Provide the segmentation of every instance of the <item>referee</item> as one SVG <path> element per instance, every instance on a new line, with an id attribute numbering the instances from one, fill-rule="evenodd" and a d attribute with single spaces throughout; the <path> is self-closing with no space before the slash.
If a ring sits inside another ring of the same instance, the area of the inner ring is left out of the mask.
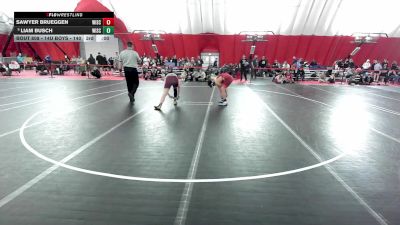
<path id="1" fill-rule="evenodd" d="M 122 63 L 123 69 L 124 69 L 127 86 L 128 91 L 128 95 L 131 103 L 135 103 L 135 99 L 134 97 L 136 92 L 139 85 L 138 69 L 138 63 L 140 63 L 140 58 L 137 52 L 133 50 L 133 46 L 132 42 L 127 42 L 127 49 L 123 50 L 120 54 L 120 58 L 119 58 Z"/>

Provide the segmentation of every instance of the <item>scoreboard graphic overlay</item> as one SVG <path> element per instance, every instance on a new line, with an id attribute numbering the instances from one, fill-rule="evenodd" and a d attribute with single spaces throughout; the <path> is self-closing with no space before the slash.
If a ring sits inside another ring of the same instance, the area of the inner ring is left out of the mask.
<path id="1" fill-rule="evenodd" d="M 13 33 L 15 42 L 102 42 L 110 40 L 114 35 L 114 12 L 14 12 L 14 28 Z"/>

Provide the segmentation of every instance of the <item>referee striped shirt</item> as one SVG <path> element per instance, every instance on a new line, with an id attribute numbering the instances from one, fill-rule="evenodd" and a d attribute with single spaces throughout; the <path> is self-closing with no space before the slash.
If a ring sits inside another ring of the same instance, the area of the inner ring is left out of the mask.
<path id="1" fill-rule="evenodd" d="M 128 49 L 123 50 L 120 54 L 119 58 L 122 63 L 123 67 L 138 68 L 138 64 L 140 61 L 140 59 L 139 54 L 130 47 L 126 48 Z"/>

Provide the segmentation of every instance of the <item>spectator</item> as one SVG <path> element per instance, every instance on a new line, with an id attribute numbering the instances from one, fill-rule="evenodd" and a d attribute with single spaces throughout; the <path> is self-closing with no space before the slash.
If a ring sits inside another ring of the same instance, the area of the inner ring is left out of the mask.
<path id="1" fill-rule="evenodd" d="M 119 71 L 120 76 L 122 73 L 122 67 L 121 58 L 120 60 L 119 52 L 115 52 L 114 63 L 114 70 Z"/>
<path id="2" fill-rule="evenodd" d="M 2 62 L 2 59 L 0 62 L 0 72 L 3 76 L 5 72 L 6 74 L 8 70 L 9 70 L 6 65 Z"/>
<path id="3" fill-rule="evenodd" d="M 297 59 L 294 55 L 292 61 L 292 65 L 297 63 L 298 60 Z"/>
<path id="4" fill-rule="evenodd" d="M 341 59 L 336 62 L 337 66 L 337 69 L 343 69 L 344 67 L 344 63 L 342 59 Z"/>
<path id="5" fill-rule="evenodd" d="M 156 60 L 154 58 L 150 58 L 149 64 L 151 67 L 155 67 L 156 65 Z"/>
<path id="6" fill-rule="evenodd" d="M 168 57 L 165 57 L 163 61 L 163 65 L 168 66 L 166 67 L 170 66 L 169 59 Z"/>
<path id="7" fill-rule="evenodd" d="M 382 63 L 382 69 L 380 75 L 380 77 L 383 77 L 384 82 L 386 85 L 389 79 L 388 75 L 389 69 L 389 64 L 387 59 L 384 59 Z"/>
<path id="8" fill-rule="evenodd" d="M 301 67 L 302 69 L 302 67 L 304 64 L 303 59 L 301 58 L 297 60 L 296 61 L 296 68 L 298 71 Z"/>
<path id="9" fill-rule="evenodd" d="M 290 69 L 290 65 L 286 62 L 288 61 L 284 61 L 284 62 L 281 67 L 283 70 L 288 72 Z"/>
<path id="10" fill-rule="evenodd" d="M 196 63 L 196 66 L 199 67 L 199 71 L 202 67 L 204 62 L 203 61 L 201 57 L 202 56 L 198 56 Z"/>
<path id="11" fill-rule="evenodd" d="M 364 73 L 366 73 L 371 67 L 370 61 L 368 58 L 363 64 L 362 66 L 363 72 Z"/>
<path id="12" fill-rule="evenodd" d="M 392 81 L 394 83 L 399 83 L 400 81 L 400 74 L 398 70 L 399 70 L 399 68 L 396 61 L 393 61 L 391 67 L 391 69 L 389 73 L 389 81 Z"/>
<path id="13" fill-rule="evenodd" d="M 150 63 L 150 59 L 148 57 L 144 55 L 142 60 L 143 64 L 143 65 L 148 67 Z"/>
<path id="14" fill-rule="evenodd" d="M 304 81 L 305 73 L 303 65 L 304 65 L 304 62 L 302 58 L 298 59 L 295 65 L 296 65 L 296 79 L 298 82 L 299 78 L 300 76 L 303 82 Z"/>
<path id="15" fill-rule="evenodd" d="M 66 53 L 64 56 L 64 60 L 66 63 L 70 63 L 71 60 L 70 59 Z"/>
<path id="16" fill-rule="evenodd" d="M 315 59 L 313 59 L 310 64 L 310 69 L 317 69 L 318 67 L 318 65 Z"/>
<path id="17" fill-rule="evenodd" d="M 354 69 L 353 69 L 349 67 L 348 66 L 345 70 L 344 74 L 346 79 L 346 82 L 352 78 L 352 77 L 355 73 Z"/>
<path id="18" fill-rule="evenodd" d="M 164 64 L 164 60 L 163 56 L 159 56 L 158 54 L 156 61 L 156 66 L 163 66 Z"/>
<path id="19" fill-rule="evenodd" d="M 261 68 L 263 76 L 266 72 L 265 69 L 267 66 L 268 62 L 265 56 L 262 56 L 262 58 L 259 62 L 259 65 L 257 65 Z"/>
<path id="20" fill-rule="evenodd" d="M 374 80 L 379 86 L 380 82 L 380 75 L 382 68 L 382 66 L 378 60 L 374 60 L 374 67 L 373 65 L 374 73 Z"/>
<path id="21" fill-rule="evenodd" d="M 393 61 L 391 66 L 391 70 L 398 70 L 399 68 L 397 64 L 397 61 Z"/>
<path id="22" fill-rule="evenodd" d="M 45 57 L 44 61 L 46 61 L 44 62 L 50 64 L 52 61 L 52 59 L 50 55 L 48 53 Z"/>
<path id="23" fill-rule="evenodd" d="M 101 58 L 101 64 L 100 64 L 104 70 L 107 70 L 109 68 L 108 63 L 108 62 L 107 58 L 105 54 L 103 54 Z"/>
<path id="24" fill-rule="evenodd" d="M 297 64 L 292 64 L 290 67 L 290 71 L 289 71 L 292 75 L 296 75 L 297 74 L 296 65 Z"/>
<path id="25" fill-rule="evenodd" d="M 194 57 L 191 57 L 190 62 L 190 66 L 189 70 L 192 74 L 194 71 L 194 67 L 196 66 L 196 62 Z"/>
<path id="26" fill-rule="evenodd" d="M 253 80 L 253 76 L 255 80 L 256 79 L 257 69 L 259 61 L 258 63 L 258 57 L 259 56 L 255 55 L 253 61 L 252 59 L 251 68 L 251 77 Z"/>
<path id="27" fill-rule="evenodd" d="M 213 65 L 213 67 L 217 68 L 218 66 L 218 58 L 215 58 Z"/>
<path id="28" fill-rule="evenodd" d="M 47 54 L 44 59 L 44 64 L 42 69 L 41 67 L 42 72 L 46 71 L 48 73 L 50 70 L 51 72 L 51 67 L 52 59 L 50 55 L 48 54 Z"/>
<path id="29" fill-rule="evenodd" d="M 180 58 L 178 62 L 178 66 L 181 67 L 183 67 L 185 64 L 184 58 Z"/>
<path id="30" fill-rule="evenodd" d="M 279 60 L 274 60 L 274 64 L 273 62 L 272 67 L 274 70 L 273 69 L 273 74 L 276 75 L 276 74 L 281 72 L 280 67 L 281 69 L 281 66 L 279 62 L 277 61 Z"/>
<path id="31" fill-rule="evenodd" d="M 113 57 L 109 57 L 108 62 L 109 65 L 114 65 L 114 63 L 115 59 Z"/>
<path id="32" fill-rule="evenodd" d="M 86 72 L 87 70 L 86 66 L 87 62 L 80 56 L 79 55 L 76 59 L 76 63 L 79 65 L 78 68 L 78 73 L 82 75 L 80 76 L 86 76 Z"/>
<path id="33" fill-rule="evenodd" d="M 247 68 L 249 65 L 249 64 L 247 60 L 245 55 L 243 55 L 242 58 L 239 63 L 240 68 L 240 72 L 241 76 L 240 80 L 241 82 L 244 77 L 246 82 L 247 80 Z"/>
<path id="34" fill-rule="evenodd" d="M 353 74 L 352 75 L 347 81 L 349 85 L 357 84 L 361 84 L 363 83 L 362 74 L 362 69 L 360 68 L 355 69 L 355 71 L 353 68 L 349 68 L 352 69 Z"/>
<path id="35" fill-rule="evenodd" d="M 355 68 L 355 65 L 353 59 L 350 58 L 349 61 L 349 67 L 353 69 Z"/>
<path id="36" fill-rule="evenodd" d="M 22 53 L 19 53 L 16 60 L 17 60 L 17 63 L 24 69 L 25 69 L 24 58 L 22 55 Z"/>
<path id="37" fill-rule="evenodd" d="M 103 57 L 99 51 L 98 54 L 96 57 L 96 63 L 97 65 L 101 65 L 103 58 Z"/>
<path id="38" fill-rule="evenodd" d="M 272 66 L 272 68 L 281 68 L 281 66 L 279 62 L 277 61 L 279 60 L 274 60 L 274 62 Z"/>
<path id="39" fill-rule="evenodd" d="M 96 61 L 92 54 L 90 54 L 89 58 L 87 59 L 89 60 L 87 60 L 90 65 L 95 65 L 96 63 Z"/>
<path id="40" fill-rule="evenodd" d="M 371 65 L 370 69 L 373 70 L 376 63 L 377 63 L 377 59 L 376 61 L 375 59 Z"/>
<path id="41" fill-rule="evenodd" d="M 178 66 L 178 61 L 176 55 L 174 55 L 172 59 L 172 63 L 173 62 L 175 67 Z"/>
<path id="42" fill-rule="evenodd" d="M 343 67 L 346 71 L 347 68 L 349 68 L 349 59 L 347 58 L 343 63 Z"/>
<path id="43" fill-rule="evenodd" d="M 185 81 L 189 81 L 187 80 L 193 81 L 194 77 L 193 76 L 193 67 L 192 67 L 193 65 L 190 60 L 186 59 L 188 60 L 185 60 L 184 69 L 186 75 L 184 77 Z"/>
<path id="44" fill-rule="evenodd" d="M 303 82 L 305 79 L 305 72 L 303 67 L 299 67 L 297 71 L 296 78 L 297 82 L 299 79 L 300 77 Z"/>

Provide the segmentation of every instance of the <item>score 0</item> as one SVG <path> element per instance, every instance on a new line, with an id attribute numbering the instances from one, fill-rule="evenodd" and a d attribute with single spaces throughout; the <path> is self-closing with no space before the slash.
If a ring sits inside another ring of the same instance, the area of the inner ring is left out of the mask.
<path id="1" fill-rule="evenodd" d="M 114 18 L 103 18 L 103 26 L 114 26 Z"/>

